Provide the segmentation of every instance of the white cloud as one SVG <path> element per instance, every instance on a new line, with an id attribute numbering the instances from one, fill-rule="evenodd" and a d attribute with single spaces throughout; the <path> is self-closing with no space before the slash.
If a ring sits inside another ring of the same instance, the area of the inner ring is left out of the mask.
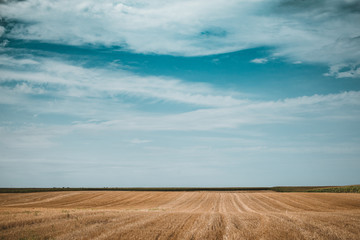
<path id="1" fill-rule="evenodd" d="M 86 120 L 72 124 L 78 129 L 101 129 L 144 130 L 148 131 L 159 130 L 209 130 L 227 128 L 236 128 L 243 125 L 250 125 L 273 124 L 322 119 L 359 119 L 360 92 L 346 92 L 334 94 L 306 96 L 275 101 L 257 101 L 242 98 L 240 93 L 216 89 L 208 84 L 184 82 L 180 80 L 157 77 L 144 77 L 122 70 L 113 71 L 104 69 L 90 69 L 72 65 L 65 62 L 36 58 L 32 60 L 11 58 L 10 65 L 18 65 L 17 71 L 10 68 L 1 70 L 0 82 L 13 84 L 0 86 L 0 102 L 34 114 L 53 113 L 79 116 Z M 137 109 L 137 107 L 154 100 L 158 107 L 165 103 L 175 103 L 188 104 L 192 106 L 191 110 L 178 110 L 174 113 L 161 112 L 157 113 L 151 113 Z M 43 95 L 43 98 L 32 98 L 31 95 Z M 86 121 L 95 117 L 98 121 Z M 131 101 L 126 100 L 131 97 Z"/>
<path id="2" fill-rule="evenodd" d="M 263 64 L 268 62 L 268 59 L 266 58 L 256 58 L 250 61 L 250 62 L 258 64 Z"/>
<path id="3" fill-rule="evenodd" d="M 29 94 L 31 85 L 44 85 L 51 86 L 53 90 L 53 94 L 58 97 L 112 97 L 133 96 L 140 99 L 145 99 L 149 98 L 153 99 L 191 104 L 202 106 L 230 106 L 244 103 L 244 100 L 240 100 L 217 90 L 204 83 L 186 83 L 180 80 L 164 77 L 145 77 L 139 76 L 127 71 L 121 70 L 113 71 L 102 69 L 89 69 L 63 62 L 39 58 L 35 60 L 27 59 L 17 59 L 3 56 L 0 60 L 8 66 L 17 66 L 17 70 L 9 69 L 5 69 L 1 70 L 0 82 L 11 81 L 24 81 L 27 83 L 22 85 L 17 84 L 16 91 L 26 87 Z M 33 64 L 30 68 L 26 65 Z M 41 90 L 38 86 L 36 91 Z"/>
<path id="4" fill-rule="evenodd" d="M 0 38 L 5 32 L 5 28 L 2 26 L 0 26 Z M 1 17 L 0 20 L 1 22 Z"/>
<path id="5" fill-rule="evenodd" d="M 329 72 L 324 74 L 326 76 L 332 76 L 338 78 L 359 78 L 360 76 L 360 65 L 352 65 L 342 64 L 338 64 L 330 67 Z"/>
<path id="6" fill-rule="evenodd" d="M 0 55 L 0 65 L 8 67 L 16 67 L 26 65 L 31 65 L 38 64 L 38 62 L 34 60 L 29 58 L 21 59 L 16 59 L 16 58 L 3 54 L 5 55 Z"/>
<path id="7" fill-rule="evenodd" d="M 77 128 L 109 129 L 166 130 L 208 130 L 222 128 L 235 128 L 242 125 L 257 124 L 279 123 L 319 119 L 325 117 L 334 119 L 339 118 L 359 118 L 357 111 L 360 101 L 360 92 L 346 92 L 335 94 L 306 96 L 275 101 L 256 101 L 241 98 L 239 93 L 220 91 L 207 84 L 184 82 L 180 80 L 157 77 L 141 77 L 126 71 L 113 71 L 102 69 L 89 69 L 58 61 L 39 58 L 31 60 L 13 58 L 9 63 L 14 65 L 18 61 L 19 70 L 1 70 L 0 82 L 11 82 L 15 84 L 0 87 L 1 103 L 22 107 L 33 114 L 44 113 L 56 113 L 82 116 L 86 119 L 96 118 L 100 121 L 95 121 L 75 123 Z M 153 114 L 134 110 L 134 106 L 141 104 L 149 99 L 153 99 L 157 101 L 174 102 L 196 106 L 195 110 L 178 113 L 164 113 Z M 48 96 L 49 99 L 29 98 L 27 94 Z M 126 98 L 130 96 L 136 101 L 127 102 Z M 28 65 L 33 62 L 37 63 Z"/>
<path id="8" fill-rule="evenodd" d="M 204 0 L 168 1 L 159 0 L 153 1 L 120 1 L 114 2 L 109 0 L 100 2 L 94 0 L 72 1 L 68 0 L 60 1 L 27 0 L 10 2 L 1 5 L 0 14 L 7 19 L 13 19 L 23 22 L 15 25 L 7 36 L 15 38 L 30 39 L 77 45 L 86 44 L 93 44 L 122 46 L 135 52 L 183 55 L 189 56 L 222 53 L 260 46 L 272 46 L 276 47 L 277 56 L 282 56 L 294 61 L 323 63 L 329 65 L 354 63 L 360 59 L 358 23 L 360 19 L 360 13 L 353 5 L 358 3 L 349 1 L 295 1 L 235 0 L 227 1 L 217 0 L 209 2 Z"/>
<path id="9" fill-rule="evenodd" d="M 337 94 L 307 96 L 276 101 L 250 102 L 241 106 L 203 109 L 176 114 L 164 114 L 158 115 L 133 113 L 133 115 L 96 123 L 77 123 L 76 127 L 82 129 L 99 129 L 136 130 L 151 131 L 164 130 L 187 131 L 196 130 L 201 131 L 205 131 L 230 128 L 235 129 L 241 126 L 272 124 L 292 124 L 301 122 L 305 122 L 343 120 L 349 120 L 356 121 L 360 120 L 360 92 L 345 92 Z"/>
<path id="10" fill-rule="evenodd" d="M 20 94 L 24 93 L 25 94 L 29 94 L 40 95 L 45 93 L 45 90 L 43 88 L 39 87 L 35 87 L 28 85 L 30 84 L 24 83 L 19 83 L 21 84 L 16 84 L 14 88 L 11 89 L 15 92 L 21 93 Z"/>

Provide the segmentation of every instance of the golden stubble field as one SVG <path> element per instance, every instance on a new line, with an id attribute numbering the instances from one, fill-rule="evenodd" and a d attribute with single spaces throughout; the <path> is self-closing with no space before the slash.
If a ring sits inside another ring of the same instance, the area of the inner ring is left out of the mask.
<path id="1" fill-rule="evenodd" d="M 180 192 L 96 191 L 76 191 L 72 192 L 14 193 L 6 193 L 0 194 L 0 239 L 179 239 L 360 239 L 360 194 L 342 193 L 279 193 L 267 191 L 260 192 L 212 192 L 208 191 Z"/>

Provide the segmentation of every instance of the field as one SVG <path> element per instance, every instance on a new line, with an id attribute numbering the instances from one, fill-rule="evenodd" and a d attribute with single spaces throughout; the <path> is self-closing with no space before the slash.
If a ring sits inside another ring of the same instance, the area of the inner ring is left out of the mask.
<path id="1" fill-rule="evenodd" d="M 285 193 L 266 191 L 119 191 L 58 191 L 54 192 L 18 193 L 0 193 L 0 239 L 359 239 L 360 233 L 360 194 L 352 193 L 304 193 L 297 192 Z"/>

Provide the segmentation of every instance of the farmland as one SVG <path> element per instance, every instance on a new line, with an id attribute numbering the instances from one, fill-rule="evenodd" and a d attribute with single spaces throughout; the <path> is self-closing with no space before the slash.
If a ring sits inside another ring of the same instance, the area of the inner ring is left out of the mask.
<path id="1" fill-rule="evenodd" d="M 17 193 L 0 193 L 0 239 L 357 239 L 360 234 L 360 194 L 352 193 L 327 193 L 289 192 L 283 193 L 268 191 L 55 191 L 51 192 Z"/>

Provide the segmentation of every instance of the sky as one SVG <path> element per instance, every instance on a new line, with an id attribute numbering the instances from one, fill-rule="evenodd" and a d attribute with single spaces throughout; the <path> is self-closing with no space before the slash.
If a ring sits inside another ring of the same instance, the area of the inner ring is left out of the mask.
<path id="1" fill-rule="evenodd" d="M 0 0 L 0 187 L 241 187 L 319 185 L 347 185 L 360 183 L 360 0 L 171 0 L 103 0 L 60 0 Z"/>

